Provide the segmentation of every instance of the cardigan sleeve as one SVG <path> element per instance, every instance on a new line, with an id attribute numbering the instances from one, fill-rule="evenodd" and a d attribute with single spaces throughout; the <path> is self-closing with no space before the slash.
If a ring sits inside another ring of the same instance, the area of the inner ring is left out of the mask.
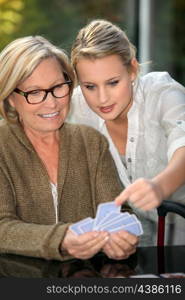
<path id="1" fill-rule="evenodd" d="M 1 168 L 0 173 L 0 185 L 1 189 L 0 206 L 0 253 L 11 253 L 21 255 L 36 257 L 47 259 L 51 259 L 64 260 L 71 258 L 70 256 L 61 256 L 59 249 L 60 244 L 64 237 L 66 231 L 70 223 L 63 224 L 61 223 L 49 225 L 45 225 L 32 223 L 28 223 L 21 220 L 17 215 L 16 210 L 16 206 L 13 189 L 10 182 L 5 174 Z"/>

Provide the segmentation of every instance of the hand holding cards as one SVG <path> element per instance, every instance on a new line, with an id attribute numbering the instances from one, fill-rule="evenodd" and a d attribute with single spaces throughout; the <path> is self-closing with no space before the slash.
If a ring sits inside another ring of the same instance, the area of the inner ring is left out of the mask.
<path id="1" fill-rule="evenodd" d="M 94 231 L 106 231 L 111 233 L 114 232 L 122 230 L 128 231 L 128 232 L 137 236 L 143 235 L 143 231 L 142 226 L 140 222 L 135 215 L 120 211 L 120 206 L 115 205 L 114 201 L 110 202 L 108 202 L 99 204 L 98 207 L 95 219 L 88 217 L 78 222 L 73 224 L 69 227 L 75 234 L 79 235 L 87 232 Z"/>

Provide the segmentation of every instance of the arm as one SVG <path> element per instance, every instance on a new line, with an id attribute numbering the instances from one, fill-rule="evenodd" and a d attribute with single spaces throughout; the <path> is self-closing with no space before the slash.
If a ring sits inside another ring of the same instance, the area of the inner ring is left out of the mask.
<path id="1" fill-rule="evenodd" d="M 3 171 L 1 171 L 1 188 L 2 196 L 0 199 L 0 253 L 11 253 L 20 255 L 50 259 L 64 260 L 76 257 L 77 258 L 86 259 L 92 256 L 102 248 L 106 241 L 107 234 L 103 233 L 98 235 L 94 232 L 78 237 L 69 230 L 68 229 L 69 223 L 47 224 L 39 224 L 39 220 L 38 218 L 37 223 L 29 221 L 24 223 L 25 215 L 22 219 L 16 211 L 16 200 L 13 195 L 13 191 L 14 187 L 10 188 L 11 185 L 8 181 L 5 175 L 3 177 Z M 32 213 L 34 216 L 34 210 L 32 207 Z M 63 252 L 64 248 L 69 251 Z M 63 249 L 61 249 L 61 244 L 62 242 Z M 25 203 L 28 207 L 29 210 L 29 206 Z"/>
<path id="2" fill-rule="evenodd" d="M 185 147 L 180 147 L 182 148 L 177 149 L 173 155 L 167 167 L 159 174 L 152 180 L 159 188 L 161 191 L 162 195 L 162 199 L 166 199 L 179 188 L 183 185 L 185 184 Z"/>
<path id="3" fill-rule="evenodd" d="M 142 178 L 138 179 L 121 193 L 115 200 L 118 205 L 123 204 L 127 200 L 131 201 L 135 206 L 144 210 L 149 210 L 156 207 L 160 205 L 162 201 L 166 199 L 180 187 L 185 183 L 185 146 L 175 151 L 169 163 L 165 169 L 155 177 L 150 180 Z"/>
<path id="4" fill-rule="evenodd" d="M 59 251 L 59 246 L 66 232 L 67 228 L 70 224 L 64 224 L 60 223 L 56 224 L 39 224 L 39 219 L 37 222 L 33 221 L 26 222 L 25 215 L 21 216 L 22 212 L 17 202 L 14 186 L 9 177 L 8 172 L 4 172 L 4 169 L 0 168 L 0 190 L 1 188 L 0 207 L 0 253 L 7 253 L 50 259 L 64 260 L 70 257 L 62 257 Z M 28 211 L 32 210 L 33 219 L 35 214 L 34 208 L 29 206 L 26 202 L 29 201 L 29 197 L 25 202 L 25 207 L 27 206 Z"/>
<path id="5" fill-rule="evenodd" d="M 162 91 L 156 92 L 158 95 L 158 99 L 154 99 L 158 105 L 156 104 L 158 108 L 158 119 L 155 120 L 161 128 L 161 130 L 166 138 L 166 153 L 169 161 L 165 168 L 152 179 L 140 178 L 138 179 L 116 198 L 116 203 L 119 204 L 123 203 L 129 199 L 135 206 L 144 210 L 149 210 L 160 205 L 163 200 L 167 198 L 185 183 L 185 172 L 184 168 L 185 158 L 185 129 L 184 125 L 185 115 L 185 89 L 176 82 L 168 78 L 166 89 L 164 84 Z M 155 95 L 154 90 L 152 90 L 150 95 Z M 180 120 L 181 125 L 180 126 L 178 120 Z"/>

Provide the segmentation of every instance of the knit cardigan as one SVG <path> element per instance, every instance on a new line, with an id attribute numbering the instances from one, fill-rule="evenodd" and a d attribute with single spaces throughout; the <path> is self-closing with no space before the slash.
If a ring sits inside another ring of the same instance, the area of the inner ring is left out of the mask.
<path id="1" fill-rule="evenodd" d="M 54 206 L 49 177 L 45 167 L 31 143 L 25 134 L 21 126 L 17 124 L 7 124 L 0 126 L 0 252 L 50 259 L 65 260 L 71 258 L 70 256 L 61 254 L 59 249 L 69 224 L 76 222 L 87 217 L 95 217 L 97 206 L 100 202 L 112 201 L 118 195 L 122 189 L 114 163 L 108 149 L 108 143 L 102 135 L 92 128 L 82 125 L 74 125 L 65 123 L 59 130 L 60 137 L 59 154 L 58 181 L 58 221 L 57 225 Z M 126 205 L 125 210 L 130 210 Z"/>

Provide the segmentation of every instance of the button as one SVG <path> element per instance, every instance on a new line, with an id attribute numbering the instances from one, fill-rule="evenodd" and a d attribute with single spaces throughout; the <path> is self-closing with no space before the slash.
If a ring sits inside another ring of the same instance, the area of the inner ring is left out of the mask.
<path id="1" fill-rule="evenodd" d="M 134 137 L 131 137 L 130 140 L 130 142 L 134 142 Z"/>
<path id="2" fill-rule="evenodd" d="M 131 163 L 132 161 L 132 159 L 130 158 L 128 158 L 128 162 Z"/>
<path id="3" fill-rule="evenodd" d="M 129 176 L 129 180 L 132 181 L 132 176 Z"/>

